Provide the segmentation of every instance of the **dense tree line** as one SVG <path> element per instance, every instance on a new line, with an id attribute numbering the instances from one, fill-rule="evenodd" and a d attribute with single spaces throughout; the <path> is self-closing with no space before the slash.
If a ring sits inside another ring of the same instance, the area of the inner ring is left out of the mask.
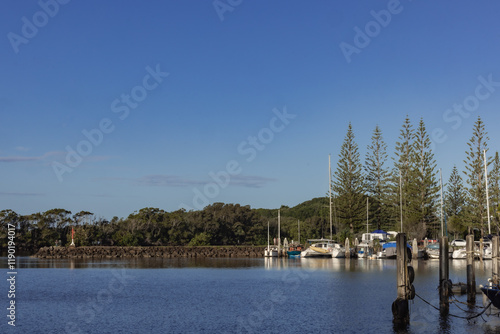
<path id="1" fill-rule="evenodd" d="M 9 223 L 16 226 L 16 245 L 18 249 L 32 251 L 44 246 L 68 246 L 71 242 L 72 228 L 75 232 L 74 242 L 78 246 L 103 245 L 123 246 L 216 245 L 266 245 L 267 241 L 268 221 L 271 240 L 277 237 L 277 225 L 278 209 L 255 209 L 237 204 L 214 203 L 199 211 L 190 211 L 180 210 L 169 212 L 156 208 L 144 208 L 131 214 L 126 219 L 115 217 L 110 221 L 103 218 L 97 218 L 92 212 L 82 211 L 74 214 L 64 209 L 53 209 L 45 212 L 26 215 L 21 215 L 11 210 L 0 211 L 0 244 L 3 249 L 7 247 L 7 227 Z M 298 240 L 299 219 L 301 239 L 328 236 L 326 198 L 318 198 L 301 204 L 293 208 L 282 206 L 281 211 L 281 237 L 291 240 Z"/>
<path id="2" fill-rule="evenodd" d="M 340 150 L 337 168 L 333 174 L 332 192 L 335 196 L 335 206 L 339 214 L 337 227 L 338 235 L 356 235 L 365 230 L 367 222 L 371 230 L 378 228 L 406 232 L 410 238 L 438 237 L 441 232 L 441 220 L 447 223 L 449 231 L 456 236 L 462 236 L 466 233 L 476 232 L 482 236 L 488 233 L 485 222 L 487 221 L 486 174 L 484 163 L 484 154 L 487 159 L 490 214 L 493 232 L 497 233 L 500 228 L 499 222 L 500 200 L 500 163 L 497 150 L 493 158 L 488 155 L 488 135 L 480 116 L 474 125 L 472 136 L 468 143 L 464 156 L 464 169 L 461 174 L 455 165 L 445 186 L 444 203 L 444 214 L 441 216 L 439 174 L 432 149 L 432 144 L 422 118 L 415 128 L 407 115 L 404 121 L 392 157 L 392 169 L 389 165 L 387 146 L 383 138 L 381 128 L 377 125 L 368 146 L 364 164 L 360 159 L 352 125 L 348 125 L 347 133 Z"/>

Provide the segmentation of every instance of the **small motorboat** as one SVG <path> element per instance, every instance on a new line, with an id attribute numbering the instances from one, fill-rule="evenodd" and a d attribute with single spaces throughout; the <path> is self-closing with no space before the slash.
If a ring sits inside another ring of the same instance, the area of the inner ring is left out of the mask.
<path id="1" fill-rule="evenodd" d="M 390 259 L 396 259 L 397 255 L 396 241 L 392 241 L 384 244 L 383 243 L 382 250 L 383 258 Z"/>
<path id="2" fill-rule="evenodd" d="M 303 252 L 303 247 L 300 245 L 293 245 L 293 244 L 289 246 L 287 252 L 288 257 L 300 257 L 302 250 Z"/>
<path id="3" fill-rule="evenodd" d="M 439 243 L 431 243 L 426 246 L 425 251 L 430 259 L 439 259 L 440 250 L 439 245 Z"/>
<path id="4" fill-rule="evenodd" d="M 484 286 L 480 286 L 481 291 L 484 293 L 496 308 L 500 308 L 500 287 L 497 285 L 492 285 L 490 281 L 490 285 Z"/>
<path id="5" fill-rule="evenodd" d="M 391 242 L 384 243 L 382 246 L 382 252 L 379 252 L 378 256 L 381 258 L 392 259 L 396 259 L 397 257 L 397 245 L 395 241 L 389 241 Z M 408 257 L 410 257 L 412 248 L 411 247 L 407 242 L 407 245 Z"/>
<path id="6" fill-rule="evenodd" d="M 360 243 L 357 247 L 357 257 L 361 259 L 363 258 L 367 258 L 373 255 L 374 251 L 372 246 L 371 248 L 367 243 L 363 242 L 364 243 Z"/>

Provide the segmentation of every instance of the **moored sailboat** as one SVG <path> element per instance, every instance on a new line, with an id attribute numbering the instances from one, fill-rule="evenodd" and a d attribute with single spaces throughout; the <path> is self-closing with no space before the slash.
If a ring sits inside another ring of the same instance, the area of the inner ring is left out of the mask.
<path id="1" fill-rule="evenodd" d="M 267 257 L 278 257 L 279 254 L 278 247 L 274 245 L 272 247 L 270 244 L 269 225 L 269 220 L 268 222 L 268 243 L 267 247 L 264 252 L 264 256 Z"/>
<path id="2" fill-rule="evenodd" d="M 332 257 L 334 246 L 334 242 L 330 239 L 311 239 L 307 241 L 312 245 L 305 250 L 301 252 L 301 257 L 307 258 L 308 257 Z"/>

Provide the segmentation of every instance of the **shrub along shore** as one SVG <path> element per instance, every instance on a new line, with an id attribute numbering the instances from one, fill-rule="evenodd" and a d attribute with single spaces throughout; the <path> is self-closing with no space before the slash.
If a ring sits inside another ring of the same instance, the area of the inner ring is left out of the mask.
<path id="1" fill-rule="evenodd" d="M 148 258 L 152 257 L 171 258 L 183 258 L 230 257 L 263 257 L 265 246 L 198 246 L 194 247 L 184 246 L 164 246 L 158 247 L 154 246 L 142 247 L 120 246 L 94 246 L 72 247 L 57 247 L 51 246 L 40 248 L 34 256 L 40 258 L 137 258 Z"/>

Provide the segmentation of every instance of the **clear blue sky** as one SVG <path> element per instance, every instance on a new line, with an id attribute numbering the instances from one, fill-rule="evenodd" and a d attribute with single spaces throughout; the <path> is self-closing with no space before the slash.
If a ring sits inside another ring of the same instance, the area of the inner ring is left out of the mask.
<path id="1" fill-rule="evenodd" d="M 404 118 L 408 114 L 415 126 L 422 116 L 429 132 L 439 133 L 434 153 L 446 181 L 454 164 L 462 169 L 466 146 L 478 114 L 485 121 L 490 140 L 490 153 L 500 149 L 500 3 L 493 1 L 325 1 L 230 1 L 197 1 L 70 1 L 61 5 L 54 0 L 30 1 L 1 1 L 0 6 L 0 74 L 0 208 L 27 214 L 60 207 L 76 212 L 85 209 L 105 218 L 123 217 L 143 207 L 158 207 L 169 211 L 216 202 L 248 204 L 253 207 L 276 208 L 283 204 L 291 206 L 328 193 L 328 156 L 331 152 L 334 169 L 348 123 L 352 123 L 363 161 L 375 125 L 381 126 L 391 156 Z M 452 105 L 465 103 L 470 112 L 459 114 Z M 221 175 L 217 186 L 210 173 L 222 175 L 230 170 L 229 180 Z M 81 161 L 74 154 L 68 157 L 68 147 L 76 151 L 79 146 Z M 91 132 L 93 144 L 82 132 Z"/>

